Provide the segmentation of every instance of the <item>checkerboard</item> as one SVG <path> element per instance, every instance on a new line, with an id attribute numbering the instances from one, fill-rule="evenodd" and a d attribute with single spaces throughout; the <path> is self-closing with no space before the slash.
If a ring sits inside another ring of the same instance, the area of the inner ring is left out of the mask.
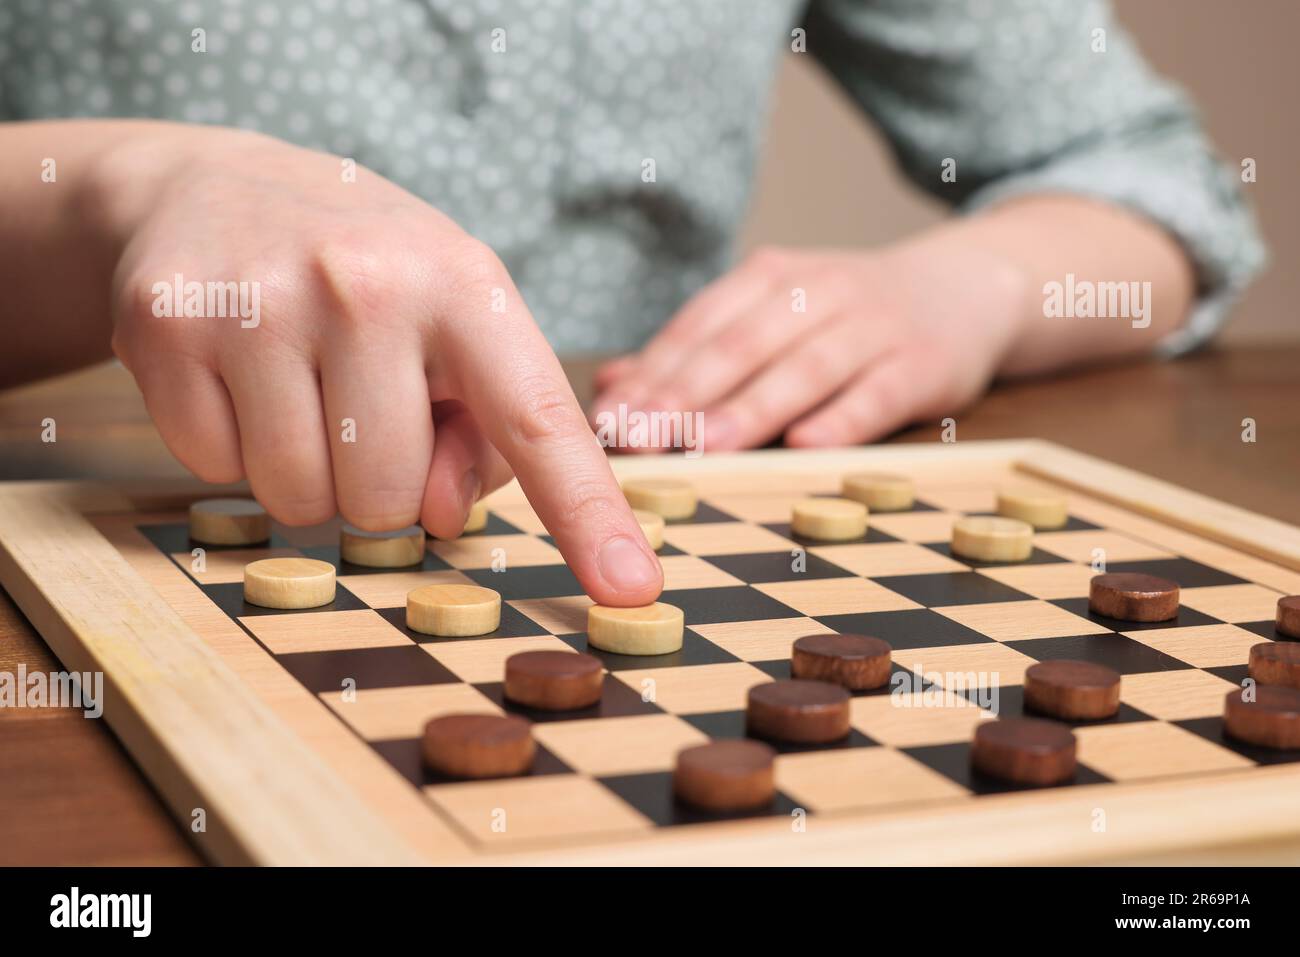
<path id="1" fill-rule="evenodd" d="M 1068 490 L 1071 518 L 1061 530 L 1038 533 L 1027 562 L 990 565 L 953 556 L 948 544 L 957 517 L 992 513 L 996 489 L 1007 484 L 1061 487 L 998 467 L 914 469 L 918 500 L 910 511 L 874 515 L 862 540 L 831 544 L 803 540 L 789 529 L 790 507 L 799 496 L 836 494 L 840 469 L 747 472 L 743 456 L 736 469 L 700 474 L 701 505 L 692 520 L 668 523 L 660 553 L 667 586 L 661 600 L 684 609 L 684 647 L 671 655 L 629 658 L 589 648 L 584 631 L 588 599 L 516 487 L 492 497 L 487 528 L 454 541 L 430 541 L 421 565 L 395 571 L 352 566 L 339 558 L 337 523 L 303 530 L 279 527 L 265 548 L 195 548 L 182 511 L 118 516 L 100 529 L 196 622 L 226 622 L 201 628 L 229 658 L 258 657 L 268 698 L 311 718 L 311 740 L 345 778 L 370 782 L 370 801 L 411 836 L 436 825 L 467 857 L 618 845 L 634 863 L 660 835 L 692 839 L 747 835 L 786 842 L 776 856 L 798 861 L 799 836 L 831 823 L 879 820 L 922 809 L 936 819 L 1011 798 L 1027 809 L 1078 792 L 1093 816 L 1060 826 L 1086 831 L 1116 785 L 1175 785 L 1193 801 L 1200 781 L 1247 778 L 1268 766 L 1300 762 L 1300 752 L 1268 751 L 1224 736 L 1223 697 L 1246 677 L 1247 649 L 1261 640 L 1279 640 L 1271 621 L 1278 596 L 1300 591 L 1300 573 L 1076 490 Z M 777 800 L 755 814 L 719 817 L 682 806 L 670 793 L 673 756 L 685 746 L 745 736 L 745 693 L 759 683 L 790 677 L 790 646 L 799 636 L 828 631 L 875 634 L 892 644 L 894 678 L 886 688 L 854 695 L 850 736 L 827 746 L 777 744 Z M 1024 669 L 1036 662 L 1068 658 L 1099 662 L 1122 673 L 1121 710 L 1109 720 L 1075 723 L 1081 767 L 1073 781 L 1056 789 L 1025 789 L 981 776 L 969 766 L 970 739 L 981 721 L 1022 714 Z M 530 775 L 469 783 L 441 778 L 420 763 L 420 732 L 430 717 L 463 711 L 519 714 L 533 721 L 539 754 Z M 503 696 L 504 661 L 517 652 L 543 649 L 589 651 L 608 669 L 601 702 L 580 712 L 545 713 L 518 706 Z M 433 638 L 404 627 L 406 592 L 432 582 L 477 583 L 501 593 L 501 628 L 480 638 Z M 326 560 L 338 569 L 338 595 L 331 605 L 305 611 L 271 611 L 242 601 L 241 570 L 250 561 L 278 555 Z M 1149 572 L 1180 583 L 1183 607 L 1174 621 L 1144 624 L 1107 619 L 1088 610 L 1088 581 L 1103 565 L 1106 571 Z M 341 746 L 340 734 L 365 748 Z M 417 801 L 395 799 L 395 787 Z"/>

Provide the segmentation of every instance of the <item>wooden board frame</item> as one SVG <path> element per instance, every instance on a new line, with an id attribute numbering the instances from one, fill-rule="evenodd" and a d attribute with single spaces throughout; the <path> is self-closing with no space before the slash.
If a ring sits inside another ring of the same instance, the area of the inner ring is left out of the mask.
<path id="1" fill-rule="evenodd" d="M 451 829 L 419 848 L 370 807 L 261 700 L 92 524 L 90 515 L 180 508 L 195 498 L 225 493 L 197 482 L 173 481 L 131 485 L 78 482 L 0 484 L 0 581 L 68 670 L 105 673 L 104 715 L 186 830 L 193 831 L 194 809 L 203 808 L 206 827 L 194 840 L 216 862 L 272 864 L 866 864 L 1021 863 L 1126 859 L 1199 845 L 1298 838 L 1300 827 L 1293 808 L 1300 789 L 1300 764 L 1253 770 L 1247 782 L 1230 774 L 1179 781 L 1105 785 L 1106 831 L 1087 827 L 1099 798 L 1095 786 L 987 797 L 937 815 L 923 807 L 865 816 L 822 815 L 793 841 L 788 831 L 745 821 L 565 849 L 476 855 Z M 699 475 L 744 471 L 947 470 L 970 464 L 1000 465 L 1069 488 L 1290 570 L 1300 572 L 1300 529 L 1047 442 L 1024 440 L 799 452 L 779 450 L 699 457 L 623 457 L 614 460 L 615 473 Z"/>

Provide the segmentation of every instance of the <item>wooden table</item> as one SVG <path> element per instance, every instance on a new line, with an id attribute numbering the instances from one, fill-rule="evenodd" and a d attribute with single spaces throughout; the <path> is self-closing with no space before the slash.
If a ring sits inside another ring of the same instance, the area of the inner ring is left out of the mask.
<path id="1" fill-rule="evenodd" d="M 1004 385 L 957 418 L 957 440 L 1040 436 L 1300 526 L 1300 375 L 1300 345 L 1211 352 L 1170 364 L 1143 362 L 1082 372 L 1062 378 Z M 84 719 L 78 711 L 0 709 L 0 864 L 169 864 L 200 863 L 185 837 L 103 723 Z M 183 474 L 159 441 L 128 375 L 111 365 L 0 395 L 0 479 L 76 477 L 133 478 Z M 44 643 L 0 589 L 0 671 L 49 671 L 59 667 Z M 1239 847 L 1163 859 L 1170 863 L 1278 863 L 1295 860 L 1295 847 Z M 580 397 L 590 394 L 591 362 L 573 362 L 569 368 Z M 891 441 L 936 441 L 940 427 L 935 423 L 905 432 Z M 1257 442 L 1242 442 L 1243 419 L 1254 419 Z M 54 419 L 56 442 L 41 442 L 45 419 Z"/>

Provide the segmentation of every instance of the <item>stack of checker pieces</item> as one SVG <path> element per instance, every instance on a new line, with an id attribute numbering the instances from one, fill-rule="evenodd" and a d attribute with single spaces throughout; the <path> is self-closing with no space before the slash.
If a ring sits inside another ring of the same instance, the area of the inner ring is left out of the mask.
<path id="1" fill-rule="evenodd" d="M 988 492 L 924 496 L 906 512 L 875 516 L 862 540 L 826 546 L 798 538 L 771 502 L 740 494 L 706 499 L 691 519 L 669 523 L 661 552 L 668 581 L 663 601 L 684 609 L 688 631 L 681 652 L 639 660 L 589 650 L 583 632 L 588 602 L 530 511 L 515 505 L 490 514 L 485 528 L 454 542 L 432 542 L 419 568 L 390 571 L 349 566 L 338 557 L 338 526 L 276 531 L 265 552 L 321 559 L 337 567 L 339 588 L 331 605 L 284 613 L 246 604 L 237 582 L 200 583 L 205 593 L 445 814 L 477 841 L 573 838 L 717 819 L 674 800 L 669 782 L 675 754 L 690 745 L 745 737 L 745 697 L 754 684 L 790 677 L 790 646 L 800 636 L 828 631 L 878 635 L 894 646 L 894 675 L 909 682 L 853 695 L 850 735 L 828 746 L 777 745 L 777 798 L 751 815 L 830 812 L 954 799 L 1018 789 L 972 770 L 969 744 L 996 687 L 997 711 L 1004 719 L 1025 713 L 1020 676 L 1036 661 L 1080 659 L 1110 666 L 1125 675 L 1121 706 L 1114 718 L 1072 725 L 1083 745 L 1076 774 L 1064 786 L 1213 772 L 1300 759 L 1297 753 L 1246 745 L 1223 734 L 1222 698 L 1247 675 L 1246 653 L 1259 639 L 1284 639 L 1271 615 L 1281 592 L 1075 517 L 1058 532 L 1038 534 L 1028 560 L 993 566 L 953 557 L 949 543 L 954 517 L 979 510 Z M 420 757 L 420 729 L 433 714 L 476 710 L 516 712 L 533 721 L 539 749 L 530 774 L 518 779 L 454 782 L 427 771 Z M 609 671 L 600 704 L 580 712 L 544 713 L 521 709 L 505 699 L 501 680 L 505 658 L 522 651 L 550 649 L 594 652 Z M 405 594 L 413 587 L 438 581 L 481 584 L 502 593 L 502 626 L 489 636 L 438 640 L 405 629 Z M 1095 547 L 1108 550 L 1110 571 L 1155 574 L 1182 585 L 1182 605 L 1172 621 L 1144 624 L 1105 619 L 1088 610 L 1087 589 Z M 141 526 L 146 536 L 186 570 L 191 545 L 184 523 Z M 943 682 L 950 675 L 987 676 L 989 682 L 953 690 Z M 498 832 L 494 815 L 504 809 L 513 823 Z"/>

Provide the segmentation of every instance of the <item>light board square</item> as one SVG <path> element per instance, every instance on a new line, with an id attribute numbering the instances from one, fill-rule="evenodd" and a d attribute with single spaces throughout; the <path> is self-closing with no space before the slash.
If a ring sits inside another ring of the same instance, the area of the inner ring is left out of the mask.
<path id="1" fill-rule="evenodd" d="M 911 542 L 886 542 L 882 543 L 838 545 L 813 547 L 811 553 L 859 575 L 867 577 L 939 573 L 944 572 L 965 572 L 969 567 L 931 549 Z"/>
<path id="2" fill-rule="evenodd" d="M 612 792 L 591 778 L 580 775 L 555 774 L 534 777 L 439 785 L 424 789 L 430 800 L 454 819 L 461 829 L 478 843 L 499 844 L 558 841 L 567 838 L 584 838 L 627 832 L 632 834 L 651 828 L 651 822 Z"/>
<path id="3" fill-rule="evenodd" d="M 993 715 L 964 697 L 937 688 L 924 691 L 856 697 L 851 702 L 851 725 L 873 739 L 898 748 L 969 741 L 980 722 L 993 719 Z"/>
<path id="4" fill-rule="evenodd" d="M 251 616 L 239 619 L 258 639 L 276 654 L 401 646 L 412 644 L 408 637 L 371 609 L 359 609 L 322 614 L 310 612 Z"/>
<path id="5" fill-rule="evenodd" d="M 1241 664 L 1247 661 L 1250 647 L 1261 642 L 1260 636 L 1241 628 L 1227 624 L 1205 625 L 1163 629 L 1147 629 L 1123 633 L 1128 637 L 1188 663 L 1198 668 L 1207 668 Z"/>
<path id="6" fill-rule="evenodd" d="M 1152 721 L 1075 728 L 1079 743 L 1078 760 L 1114 780 L 1126 781 L 1175 775 L 1202 773 L 1251 767 L 1253 762 L 1175 725 Z"/>
<path id="7" fill-rule="evenodd" d="M 613 672 L 610 677 L 624 682 L 637 692 L 671 713 L 682 714 L 742 710 L 746 707 L 748 690 L 755 685 L 772 680 L 768 675 L 746 662 L 730 662 L 719 664 Z"/>
<path id="8" fill-rule="evenodd" d="M 371 608 L 405 607 L 407 594 L 417 587 L 432 584 L 475 584 L 472 580 L 457 570 L 423 571 L 380 573 L 340 576 L 337 581 Z"/>
<path id="9" fill-rule="evenodd" d="M 1175 721 L 1216 716 L 1223 714 L 1225 697 L 1236 685 L 1211 673 L 1195 669 L 1142 673 L 1123 676 L 1121 683 L 1121 700 L 1144 713 L 1166 721 Z"/>
<path id="10" fill-rule="evenodd" d="M 752 587 L 809 617 L 904 610 L 920 607 L 917 603 L 876 583 L 859 578 L 833 578 L 804 581 L 777 582 L 757 584 Z"/>
<path id="11" fill-rule="evenodd" d="M 898 751 L 888 747 L 868 747 L 798 753 L 778 756 L 776 763 L 777 787 L 799 804 L 816 812 L 831 812 L 860 808 L 899 805 L 910 806 L 927 801 L 960 798 L 968 792 L 949 779 Z"/>
<path id="12" fill-rule="evenodd" d="M 1277 592 L 1254 583 L 1187 588 L 1181 589 L 1180 600 L 1182 604 L 1226 622 L 1246 622 L 1268 620 L 1275 618 L 1278 599 L 1282 596 Z"/>
<path id="13" fill-rule="evenodd" d="M 997 567 L 980 569 L 979 573 L 1039 599 L 1050 600 L 1088 596 L 1091 581 L 1095 574 L 1089 566 L 1071 563 L 1047 563 L 1041 564 Z"/>
<path id="14" fill-rule="evenodd" d="M 575 652 L 571 647 L 552 635 L 504 637 L 423 643 L 418 646 L 446 667 L 464 682 L 483 683 L 503 680 L 506 659 L 517 653 L 536 651 Z"/>
<path id="15" fill-rule="evenodd" d="M 960 606 L 937 607 L 933 610 L 997 641 L 1107 633 L 1109 629 L 1042 600 L 1013 602 L 993 602 Z"/>
<path id="16" fill-rule="evenodd" d="M 829 629 L 824 625 L 807 617 L 747 622 L 732 622 L 691 626 L 692 630 L 732 654 L 746 661 L 762 661 L 785 660 L 790 658 L 794 641 L 806 635 L 827 633 Z"/>
<path id="17" fill-rule="evenodd" d="M 636 716 L 551 722 L 536 725 L 533 732 L 537 740 L 574 770 L 597 776 L 605 776 L 672 769 L 678 752 L 684 748 L 709 742 L 707 736 L 677 716 L 669 714 L 650 714 Z"/>
<path id="18" fill-rule="evenodd" d="M 356 690 L 354 700 L 348 700 L 346 691 L 331 692 L 320 695 L 321 699 L 363 738 L 377 740 L 421 737 L 427 721 L 442 715 L 462 712 L 473 713 L 500 714 L 501 710 L 488 698 L 468 684 L 438 684 Z"/>

